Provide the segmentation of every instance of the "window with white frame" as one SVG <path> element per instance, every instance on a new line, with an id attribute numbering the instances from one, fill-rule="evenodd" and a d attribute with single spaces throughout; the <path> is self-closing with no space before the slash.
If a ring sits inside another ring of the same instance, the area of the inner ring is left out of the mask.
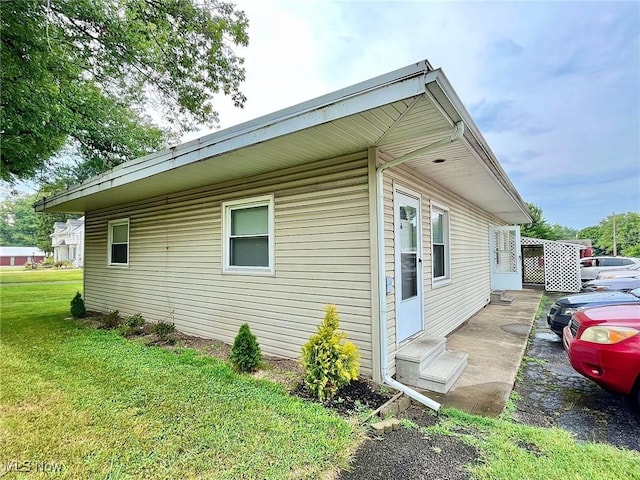
<path id="1" fill-rule="evenodd" d="M 129 262 L 129 219 L 122 219 L 118 220 L 110 221 L 108 225 L 108 264 L 115 266 L 126 266 Z"/>
<path id="2" fill-rule="evenodd" d="M 271 195 L 222 203 L 223 227 L 223 244 L 224 272 L 251 273 L 274 273 L 274 199 Z"/>
<path id="3" fill-rule="evenodd" d="M 432 247 L 432 254 L 433 276 L 434 281 L 442 281 L 450 279 L 450 264 L 449 241 L 449 211 L 445 208 L 432 203 L 431 208 L 431 225 Z"/>

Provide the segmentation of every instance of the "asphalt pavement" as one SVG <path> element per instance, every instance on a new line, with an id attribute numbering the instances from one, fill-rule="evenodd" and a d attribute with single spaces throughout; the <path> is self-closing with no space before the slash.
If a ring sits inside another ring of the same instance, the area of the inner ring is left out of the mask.
<path id="1" fill-rule="evenodd" d="M 524 352 L 522 369 L 513 389 L 519 394 L 514 415 L 518 422 L 543 427 L 558 427 L 571 432 L 578 441 L 598 442 L 640 451 L 640 414 L 625 396 L 609 393 L 573 370 L 569 362 L 560 338 L 547 327 L 546 316 L 554 300 L 562 295 L 545 293 L 545 307 L 533 322 L 530 340 Z M 466 467 L 479 461 L 479 452 L 457 438 L 440 435 L 422 435 L 416 429 L 402 428 L 380 437 L 372 436 L 357 450 L 350 469 L 340 473 L 339 480 L 382 479 L 416 479 L 465 480 L 471 477 Z M 434 425 L 438 420 L 423 407 L 415 403 L 402 416 L 421 426 Z M 465 404 L 449 405 L 472 411 L 482 402 L 474 401 Z M 502 404 L 502 388 L 497 388 L 500 399 L 490 403 L 497 405 Z M 496 416 L 494 409 L 489 409 L 480 415 Z M 480 389 L 470 390 L 478 396 L 483 393 Z M 499 385 L 503 382 L 488 382 L 489 386 Z M 513 358 L 517 368 L 520 358 Z M 453 395 L 454 401 L 461 396 Z"/>
<path id="2" fill-rule="evenodd" d="M 523 358 L 522 381 L 517 381 L 514 390 L 520 395 L 514 417 L 524 423 L 545 427 L 556 426 L 571 432 L 577 440 L 606 443 L 616 446 L 640 451 L 640 412 L 636 411 L 627 397 L 606 391 L 590 380 L 577 373 L 570 364 L 560 338 L 547 327 L 546 316 L 554 300 L 563 295 L 547 293 L 545 307 L 542 315 L 536 319 L 530 342 Z"/>

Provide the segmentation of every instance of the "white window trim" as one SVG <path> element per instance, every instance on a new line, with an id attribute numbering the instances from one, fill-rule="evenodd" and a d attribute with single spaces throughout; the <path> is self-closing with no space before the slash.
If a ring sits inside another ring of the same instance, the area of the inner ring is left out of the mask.
<path id="1" fill-rule="evenodd" d="M 435 288 L 451 284 L 451 250 L 450 233 L 451 223 L 450 208 L 435 201 L 430 201 L 430 214 L 429 218 L 430 232 L 430 238 L 432 262 L 432 269 L 431 274 L 433 287 Z M 445 214 L 446 224 L 443 232 L 445 249 L 444 259 L 445 263 L 445 276 L 439 277 L 435 277 L 434 270 L 435 263 L 433 245 L 433 234 L 432 215 L 435 211 L 441 212 Z"/>
<path id="2" fill-rule="evenodd" d="M 221 206 L 222 230 L 223 273 L 257 275 L 275 275 L 275 246 L 274 195 L 267 195 L 262 196 L 223 202 Z M 260 206 L 268 206 L 268 244 L 269 266 L 265 267 L 249 266 L 236 266 L 230 265 L 230 241 L 231 211 L 238 208 L 250 208 Z"/>
<path id="3" fill-rule="evenodd" d="M 107 244 L 108 266 L 118 268 L 129 268 L 130 250 L 130 239 L 131 235 L 130 226 L 130 220 L 131 219 L 127 218 L 122 219 L 112 220 L 108 222 L 108 240 Z M 124 225 L 125 223 L 127 226 L 128 237 L 127 238 L 127 259 L 126 263 L 113 263 L 111 255 L 112 255 L 112 226 Z"/>

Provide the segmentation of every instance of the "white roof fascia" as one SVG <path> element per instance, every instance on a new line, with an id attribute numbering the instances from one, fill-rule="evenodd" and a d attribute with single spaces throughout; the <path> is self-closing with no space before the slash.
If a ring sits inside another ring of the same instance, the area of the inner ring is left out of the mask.
<path id="1" fill-rule="evenodd" d="M 483 150 L 484 155 L 480 155 L 481 152 L 477 152 L 479 157 L 485 164 L 489 171 L 491 171 L 507 195 L 512 198 L 515 204 L 518 205 L 522 213 L 532 221 L 530 213 L 526 205 L 514 186 L 486 143 L 478 128 L 443 72 L 438 70 L 439 74 L 433 82 L 441 91 L 446 97 L 448 101 L 460 118 L 464 123 L 466 127 L 464 137 L 471 135 Z M 469 146 L 471 150 L 475 150 L 470 144 Z M 453 122 L 458 121 L 454 117 Z M 488 163 L 486 159 L 490 159 Z"/>
<path id="2" fill-rule="evenodd" d="M 35 206 L 36 211 L 43 211 L 50 207 L 132 182 L 229 152 L 358 113 L 424 93 L 426 84 L 434 81 L 439 75 L 426 60 L 334 92 L 206 136 L 127 162 L 56 195 L 40 200 Z"/>

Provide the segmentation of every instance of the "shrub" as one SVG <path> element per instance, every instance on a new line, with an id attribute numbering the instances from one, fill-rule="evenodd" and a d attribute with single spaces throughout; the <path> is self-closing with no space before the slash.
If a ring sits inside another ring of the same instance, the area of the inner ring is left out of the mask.
<path id="1" fill-rule="evenodd" d="M 161 340 L 166 341 L 173 332 L 175 332 L 175 325 L 172 323 L 162 321 L 155 324 L 153 330 L 154 332 Z"/>
<path id="2" fill-rule="evenodd" d="M 43 268 L 49 268 L 53 267 L 54 263 L 54 258 L 53 256 L 49 256 L 45 258 L 40 264 Z"/>
<path id="3" fill-rule="evenodd" d="M 256 337 L 250 330 L 249 325 L 245 323 L 241 326 L 232 346 L 230 356 L 230 361 L 237 370 L 241 372 L 250 372 L 256 370 L 262 359 L 262 355 L 260 347 Z"/>
<path id="4" fill-rule="evenodd" d="M 142 317 L 140 313 L 138 313 L 125 318 L 120 328 L 120 332 L 125 336 L 133 335 L 137 334 L 142 333 L 142 327 L 144 326 L 145 322 L 144 318 Z"/>
<path id="5" fill-rule="evenodd" d="M 107 329 L 112 329 L 117 328 L 120 324 L 122 320 L 119 314 L 119 310 L 114 310 L 107 313 L 101 316 L 100 320 L 101 327 Z"/>
<path id="6" fill-rule="evenodd" d="M 326 305 L 325 310 L 325 317 L 318 327 L 317 331 L 302 348 L 301 364 L 305 372 L 305 383 L 307 387 L 319 400 L 323 401 L 334 396 L 339 388 L 349 383 L 358 377 L 360 367 L 359 362 L 360 355 L 356 346 L 352 342 L 343 341 L 346 337 L 345 333 L 337 331 L 339 324 L 339 317 L 336 305 Z"/>
<path id="7" fill-rule="evenodd" d="M 77 292 L 73 299 L 71 300 L 70 307 L 70 311 L 71 315 L 75 318 L 84 318 L 86 315 L 86 311 L 85 304 L 80 292 Z"/>

